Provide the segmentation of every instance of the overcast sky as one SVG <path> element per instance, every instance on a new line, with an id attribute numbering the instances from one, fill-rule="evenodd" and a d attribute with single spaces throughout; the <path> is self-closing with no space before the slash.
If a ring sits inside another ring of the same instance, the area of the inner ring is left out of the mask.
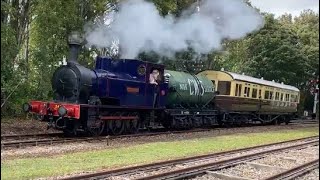
<path id="1" fill-rule="evenodd" d="M 254 6 L 258 8 L 263 12 L 267 12 L 275 14 L 277 17 L 285 13 L 289 13 L 293 15 L 294 16 L 298 16 L 302 10 L 307 9 L 311 9 L 316 12 L 320 11 L 319 10 L 319 1 L 317 0 L 250 0 L 253 6 Z"/>

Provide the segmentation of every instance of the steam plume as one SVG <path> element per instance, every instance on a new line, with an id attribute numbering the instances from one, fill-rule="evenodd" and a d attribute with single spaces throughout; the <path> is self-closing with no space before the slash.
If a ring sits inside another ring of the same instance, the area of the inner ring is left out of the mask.
<path id="1" fill-rule="evenodd" d="M 177 18 L 171 15 L 162 17 L 153 3 L 142 0 L 132 0 L 123 2 L 119 6 L 119 11 L 114 15 L 112 23 L 108 26 L 104 24 L 97 25 L 90 29 L 86 28 L 86 38 L 88 47 L 94 45 L 97 47 L 110 47 L 115 39 L 119 39 L 122 58 L 135 58 L 140 52 L 147 51 L 153 51 L 163 56 L 170 56 L 177 52 L 192 47 L 197 53 L 208 53 L 213 50 L 221 48 L 221 41 L 224 39 L 238 39 L 253 31 L 260 29 L 264 23 L 261 15 L 241 0 L 202 0 L 201 9 L 198 13 L 195 10 L 195 5 L 183 12 L 181 16 Z"/>

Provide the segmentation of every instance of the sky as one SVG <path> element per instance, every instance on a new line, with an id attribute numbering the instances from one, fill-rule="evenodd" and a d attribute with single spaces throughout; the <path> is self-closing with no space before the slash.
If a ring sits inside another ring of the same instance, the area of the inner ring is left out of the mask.
<path id="1" fill-rule="evenodd" d="M 282 14 L 289 13 L 293 15 L 294 16 L 299 16 L 300 12 L 305 9 L 311 9 L 316 12 L 320 11 L 319 10 L 319 1 L 317 0 L 250 0 L 253 6 L 257 7 L 258 8 L 263 12 L 267 12 L 272 13 L 277 17 L 281 16 Z"/>

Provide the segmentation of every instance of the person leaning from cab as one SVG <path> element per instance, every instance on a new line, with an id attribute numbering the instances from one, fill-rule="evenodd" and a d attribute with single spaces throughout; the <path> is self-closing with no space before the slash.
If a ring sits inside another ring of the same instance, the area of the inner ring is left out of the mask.
<path id="1" fill-rule="evenodd" d="M 160 76 L 159 70 L 155 69 L 154 68 L 150 74 L 149 79 L 149 83 L 152 84 L 158 85 L 159 79 L 159 74 Z"/>

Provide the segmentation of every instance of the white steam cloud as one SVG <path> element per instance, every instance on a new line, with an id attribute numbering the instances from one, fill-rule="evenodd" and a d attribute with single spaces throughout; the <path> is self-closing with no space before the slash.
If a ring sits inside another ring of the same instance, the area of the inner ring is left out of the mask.
<path id="1" fill-rule="evenodd" d="M 189 46 L 199 53 L 208 53 L 213 50 L 221 48 L 221 41 L 224 39 L 238 39 L 253 31 L 260 29 L 264 25 L 263 17 L 254 9 L 249 6 L 241 0 L 202 0 L 199 13 L 195 11 L 195 5 L 183 12 L 179 18 L 169 15 L 162 17 L 153 3 L 142 0 L 131 0 L 120 3 L 119 10 L 115 15 L 110 25 L 97 25 L 90 29 L 86 29 L 86 39 L 89 47 L 93 45 L 99 48 L 106 47 L 110 47 L 115 39 L 119 39 L 121 51 L 121 58 L 135 58 L 140 52 L 147 51 L 153 51 L 163 56 L 170 56 L 179 51 L 186 50 Z"/>

